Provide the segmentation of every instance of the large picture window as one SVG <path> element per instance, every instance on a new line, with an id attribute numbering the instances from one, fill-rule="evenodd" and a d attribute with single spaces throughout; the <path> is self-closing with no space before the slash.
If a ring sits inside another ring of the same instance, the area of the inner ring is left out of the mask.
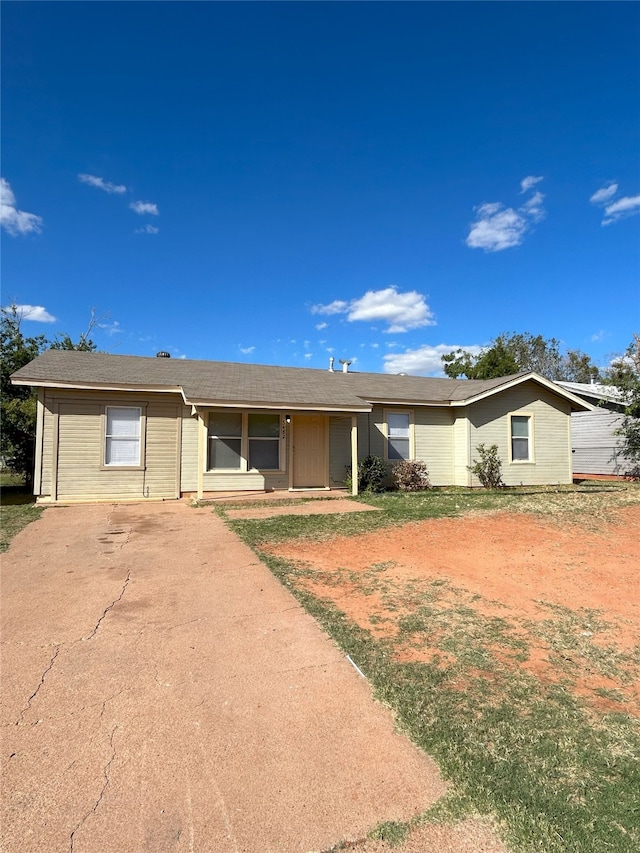
<path id="1" fill-rule="evenodd" d="M 526 462 L 531 461 L 532 457 L 531 448 L 531 415 L 511 415 L 511 459 L 515 462 Z"/>
<path id="2" fill-rule="evenodd" d="M 281 415 L 272 413 L 213 412 L 209 413 L 208 428 L 208 470 L 247 471 L 251 469 L 264 470 L 281 470 L 282 440 Z"/>
<path id="3" fill-rule="evenodd" d="M 142 409 L 138 407 L 126 407 L 106 406 L 105 448 L 105 466 L 134 467 L 141 466 L 141 439 Z"/>
<path id="4" fill-rule="evenodd" d="M 409 412 L 387 412 L 387 458 L 390 460 L 407 460 L 411 459 L 411 420 Z"/>

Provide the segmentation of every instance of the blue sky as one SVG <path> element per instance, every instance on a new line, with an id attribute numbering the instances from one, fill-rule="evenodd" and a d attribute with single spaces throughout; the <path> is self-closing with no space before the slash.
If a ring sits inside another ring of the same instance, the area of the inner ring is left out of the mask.
<path id="1" fill-rule="evenodd" d="M 100 322 L 92 335 L 100 350 L 149 356 L 166 349 L 172 356 L 327 368 L 329 356 L 353 360 L 353 370 L 439 375 L 442 352 L 482 346 L 500 332 L 529 332 L 559 339 L 565 348 L 585 350 L 601 365 L 626 347 L 640 327 L 640 62 L 640 4 L 629 2 L 407 3 L 5 2 L 2 9 L 3 101 L 2 164 L 2 303 L 22 305 L 24 333 L 80 336 L 94 309 Z"/>

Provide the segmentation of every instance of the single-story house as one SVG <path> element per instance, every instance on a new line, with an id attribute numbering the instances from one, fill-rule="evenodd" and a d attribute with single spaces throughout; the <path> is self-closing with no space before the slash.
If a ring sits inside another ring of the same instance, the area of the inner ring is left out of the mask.
<path id="1" fill-rule="evenodd" d="M 34 488 L 39 503 L 137 499 L 175 499 L 189 494 L 200 498 L 223 491 L 322 489 L 343 486 L 347 472 L 356 470 L 358 461 L 371 454 L 392 462 L 405 458 L 426 462 L 433 485 L 479 485 L 469 471 L 479 443 L 496 444 L 503 462 L 503 478 L 507 485 L 572 482 L 570 413 L 592 408 L 589 403 L 533 372 L 481 381 L 366 373 L 327 370 L 206 361 L 170 359 L 165 352 L 154 358 L 50 349 L 12 375 L 12 383 L 35 387 L 38 396 Z"/>
<path id="2" fill-rule="evenodd" d="M 573 412 L 571 420 L 573 459 L 573 474 L 575 479 L 593 477 L 621 477 L 634 466 L 620 451 L 621 438 L 616 432 L 623 424 L 625 404 L 619 389 L 613 386 L 599 383 L 581 383 L 558 381 L 557 384 L 584 400 L 592 404 L 593 410 L 585 412 Z"/>

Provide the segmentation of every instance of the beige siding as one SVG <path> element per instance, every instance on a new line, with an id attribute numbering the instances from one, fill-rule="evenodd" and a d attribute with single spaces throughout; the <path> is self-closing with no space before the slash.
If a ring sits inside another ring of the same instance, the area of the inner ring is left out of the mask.
<path id="1" fill-rule="evenodd" d="M 329 423 L 329 450 L 330 484 L 334 486 L 343 484 L 345 479 L 347 466 L 351 467 L 351 415 L 343 417 L 331 417 Z"/>
<path id="2" fill-rule="evenodd" d="M 570 410 L 568 402 L 527 381 L 511 390 L 484 400 L 469 407 L 471 458 L 478 458 L 475 449 L 480 442 L 488 446 L 496 444 L 502 461 L 503 479 L 506 485 L 531 484 L 572 483 L 570 431 Z M 533 415 L 533 447 L 534 457 L 532 462 L 510 462 L 510 426 L 509 415 L 519 413 Z M 471 484 L 479 485 L 474 477 Z"/>
<path id="3" fill-rule="evenodd" d="M 217 491 L 265 490 L 265 476 L 255 470 L 254 472 L 204 472 L 204 492 Z"/>
<path id="4" fill-rule="evenodd" d="M 358 455 L 360 459 L 370 454 L 377 457 L 385 458 L 385 433 L 384 410 L 382 406 L 374 406 L 370 415 L 359 416 L 358 425 L 360 430 L 361 417 L 364 422 L 362 433 L 362 441 L 359 436 L 358 449 Z M 369 419 L 370 427 L 370 440 L 367 439 L 367 419 Z M 360 451 L 364 444 L 364 452 Z"/>
<path id="5" fill-rule="evenodd" d="M 43 478 L 42 495 L 53 494 L 59 500 L 121 499 L 138 498 L 176 498 L 178 494 L 179 454 L 179 407 L 175 401 L 165 395 L 150 395 L 145 399 L 132 400 L 126 395 L 114 395 L 107 397 L 91 392 L 64 395 L 59 392 L 47 400 L 43 444 Z M 105 405 L 140 405 L 146 413 L 145 427 L 145 464 L 141 469 L 129 470 L 103 466 L 103 436 L 102 417 Z M 57 474 L 56 489 L 52 480 Z M 55 429 L 57 411 L 57 434 Z"/>
<path id="6" fill-rule="evenodd" d="M 415 459 L 426 463 L 429 472 L 430 480 L 433 485 L 450 485 L 453 481 L 453 453 L 452 430 L 452 414 L 448 408 L 414 408 L 414 455 Z"/>
<path id="7" fill-rule="evenodd" d="M 41 484 L 39 493 L 39 497 L 47 497 L 51 495 L 53 450 L 55 421 L 53 411 L 53 403 L 49 397 L 45 395 L 44 410 L 43 437 L 42 436 L 43 446 L 41 469 Z"/>
<path id="8" fill-rule="evenodd" d="M 196 492 L 198 485 L 198 435 L 199 421 L 196 415 L 191 415 L 191 408 L 185 406 L 182 410 L 181 468 L 180 492 Z"/>
<path id="9" fill-rule="evenodd" d="M 471 475 L 467 467 L 469 464 L 470 432 L 470 425 L 468 420 L 466 408 L 454 410 L 453 435 L 453 477 L 452 484 L 458 486 L 469 486 L 471 482 Z"/>
<path id="10" fill-rule="evenodd" d="M 180 461 L 180 431 L 181 422 L 179 416 L 180 407 L 173 403 L 150 403 L 147 409 L 146 426 L 146 474 L 144 488 L 146 497 L 179 497 Z"/>

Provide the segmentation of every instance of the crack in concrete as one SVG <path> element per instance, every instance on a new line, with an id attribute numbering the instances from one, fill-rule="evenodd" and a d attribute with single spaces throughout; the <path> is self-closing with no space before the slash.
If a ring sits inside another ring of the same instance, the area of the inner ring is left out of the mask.
<path id="1" fill-rule="evenodd" d="M 88 641 L 93 638 L 97 632 L 102 622 L 117 603 L 122 600 L 123 597 L 131 578 L 131 570 L 129 570 L 120 594 L 112 602 L 103 612 L 96 624 L 91 634 L 84 639 Z"/>
<path id="2" fill-rule="evenodd" d="M 14 725 L 21 725 L 25 714 L 29 711 L 34 700 L 43 686 L 47 675 L 51 670 L 60 651 L 60 646 L 56 646 L 55 651 L 48 665 L 42 673 L 40 679 L 39 683 L 35 690 L 27 700 L 27 704 L 21 711 L 18 719 Z"/>
<path id="3" fill-rule="evenodd" d="M 81 819 L 71 833 L 70 838 L 70 845 L 69 852 L 73 853 L 74 849 L 76 833 L 80 830 L 90 816 L 95 814 L 98 809 L 110 782 L 110 769 L 116 757 L 116 751 L 114 745 L 114 737 L 119 725 L 115 724 L 109 736 L 109 745 L 111 749 L 111 755 L 103 769 L 104 782 L 96 800 L 94 804 Z M 106 703 L 105 701 L 102 708 L 101 719 L 104 714 Z"/>
<path id="4" fill-rule="evenodd" d="M 183 627 L 187 625 L 199 622 L 204 621 L 206 617 L 199 617 L 184 622 L 169 626 L 166 630 L 168 631 L 177 629 L 178 628 Z"/>

